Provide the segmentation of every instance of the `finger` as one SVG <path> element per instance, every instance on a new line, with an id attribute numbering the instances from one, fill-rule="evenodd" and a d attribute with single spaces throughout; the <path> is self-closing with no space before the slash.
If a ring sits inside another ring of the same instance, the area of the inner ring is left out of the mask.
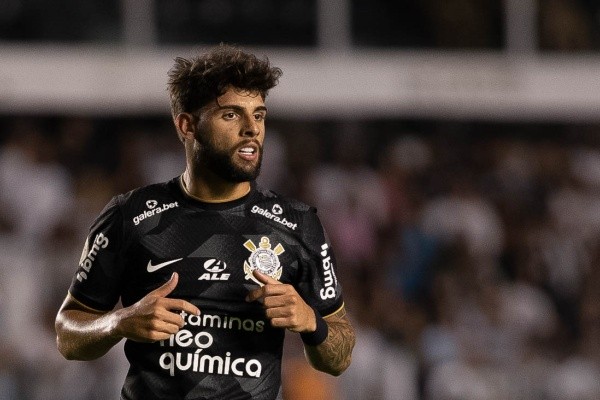
<path id="1" fill-rule="evenodd" d="M 280 307 L 293 306 L 294 304 L 293 297 L 290 301 L 290 296 L 278 295 L 274 295 L 270 296 L 265 296 L 263 302 L 265 308 L 275 308 Z"/>
<path id="2" fill-rule="evenodd" d="M 272 320 L 273 319 L 280 319 L 289 318 L 293 316 L 292 310 L 286 307 L 277 307 L 273 308 L 268 308 L 264 311 L 268 319 Z"/>
<path id="3" fill-rule="evenodd" d="M 271 318 L 270 321 L 271 326 L 277 328 L 281 328 L 292 329 L 294 328 L 287 317 L 285 318 L 278 317 L 276 318 Z"/>
<path id="4" fill-rule="evenodd" d="M 189 314 L 197 315 L 201 314 L 199 308 L 187 301 L 180 299 L 176 299 L 166 298 L 162 300 L 162 306 L 166 309 L 172 311 L 183 311 Z"/>
<path id="5" fill-rule="evenodd" d="M 253 271 L 253 275 L 260 283 L 267 284 L 276 284 L 278 285 L 282 283 L 278 281 L 265 274 L 262 273 L 256 269 L 254 270 Z"/>
<path id="6" fill-rule="evenodd" d="M 177 285 L 178 281 L 178 275 L 175 271 L 171 276 L 169 280 L 164 284 L 158 288 L 148 294 L 154 296 L 159 297 L 166 297 L 174 290 Z"/>
<path id="7" fill-rule="evenodd" d="M 157 319 L 149 322 L 155 330 L 160 330 L 159 327 L 164 324 L 171 326 L 171 325 L 176 326 L 181 329 L 185 324 L 184 318 L 182 318 L 181 314 L 164 310 L 162 313 L 157 314 Z"/>
<path id="8" fill-rule="evenodd" d="M 246 301 L 250 302 L 258 300 L 262 303 L 268 298 L 275 296 L 277 297 L 291 294 L 290 291 L 291 286 L 277 282 L 277 284 L 266 284 L 260 287 L 249 292 L 246 297 Z"/>
<path id="9" fill-rule="evenodd" d="M 177 333 L 182 327 L 179 323 L 173 323 L 165 321 L 159 321 L 161 322 L 155 324 L 149 328 L 149 332 L 152 332 L 156 334 L 165 334 L 169 335 Z"/>
<path id="10" fill-rule="evenodd" d="M 141 332 L 139 336 L 135 339 L 136 341 L 151 342 L 168 339 L 171 335 L 177 333 L 181 328 L 176 324 L 164 323 L 164 322 L 158 325 L 149 326 Z"/>
<path id="11" fill-rule="evenodd" d="M 255 289 L 249 292 L 246 297 L 245 300 L 248 302 L 252 302 L 258 300 L 262 301 L 264 294 L 263 288 L 261 287 L 262 288 Z"/>

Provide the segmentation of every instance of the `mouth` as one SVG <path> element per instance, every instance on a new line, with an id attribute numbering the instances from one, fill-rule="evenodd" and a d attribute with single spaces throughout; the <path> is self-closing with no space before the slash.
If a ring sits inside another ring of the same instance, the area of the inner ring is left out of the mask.
<path id="1" fill-rule="evenodd" d="M 244 145 L 238 149 L 237 154 L 243 159 L 248 161 L 252 161 L 256 159 L 258 157 L 259 149 L 258 145 L 254 144 L 246 144 Z"/>

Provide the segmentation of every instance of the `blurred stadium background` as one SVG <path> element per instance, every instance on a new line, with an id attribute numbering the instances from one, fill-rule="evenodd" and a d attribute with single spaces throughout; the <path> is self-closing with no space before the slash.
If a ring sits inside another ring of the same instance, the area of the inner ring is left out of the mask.
<path id="1" fill-rule="evenodd" d="M 101 360 L 85 363 L 64 361 L 55 349 L 53 321 L 79 259 L 88 226 L 112 195 L 145 184 L 170 178 L 182 172 L 182 149 L 170 124 L 165 76 L 175 56 L 186 56 L 223 41 L 238 44 L 269 58 L 285 71 L 280 86 L 271 93 L 265 165 L 261 183 L 317 206 L 337 250 L 339 275 L 358 336 L 352 367 L 337 380 L 313 373 L 303 360 L 300 345 L 291 334 L 285 357 L 284 384 L 287 399 L 336 400 L 600 400 L 600 160 L 600 3 L 590 0 L 136 0 L 77 1 L 3 0 L 0 4 L 0 284 L 0 399 L 23 400 L 99 400 L 116 399 L 127 367 L 119 346 Z"/>

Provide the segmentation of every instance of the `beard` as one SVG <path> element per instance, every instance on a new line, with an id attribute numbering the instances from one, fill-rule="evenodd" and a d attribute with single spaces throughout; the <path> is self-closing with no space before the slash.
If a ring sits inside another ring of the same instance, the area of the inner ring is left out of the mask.
<path id="1" fill-rule="evenodd" d="M 255 180 L 259 176 L 262 162 L 262 146 L 258 144 L 259 149 L 257 162 L 253 164 L 249 162 L 236 164 L 233 160 L 239 146 L 232 149 L 223 149 L 217 148 L 214 143 L 205 139 L 201 134 L 196 136 L 196 142 L 194 156 L 194 167 L 197 173 L 208 170 L 227 182 L 238 183 Z"/>

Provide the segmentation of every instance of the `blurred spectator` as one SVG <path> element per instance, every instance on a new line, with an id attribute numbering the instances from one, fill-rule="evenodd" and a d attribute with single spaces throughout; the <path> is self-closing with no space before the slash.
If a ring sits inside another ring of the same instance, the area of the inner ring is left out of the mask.
<path id="1" fill-rule="evenodd" d="M 421 225 L 424 231 L 449 243 L 464 240 L 471 254 L 480 259 L 486 259 L 496 257 L 501 253 L 504 239 L 504 234 L 502 222 L 495 206 L 476 191 L 471 180 L 459 172 L 452 178 L 450 194 L 431 199 L 423 207 Z"/>
<path id="2" fill-rule="evenodd" d="M 353 354 L 352 364 L 339 379 L 338 385 L 343 396 L 341 398 L 345 400 L 360 400 L 365 399 L 394 400 L 398 399 L 409 400 L 415 400 L 419 398 L 418 380 L 419 372 L 419 366 L 416 358 L 408 349 L 395 345 L 388 340 L 377 330 L 361 321 L 357 321 L 354 325 L 357 336 L 357 345 Z"/>
<path id="3" fill-rule="evenodd" d="M 548 377 L 546 393 L 549 400 L 592 400 L 600 398 L 600 369 L 598 365 L 583 357 L 575 356 L 566 360 L 551 371 Z"/>
<path id="4" fill-rule="evenodd" d="M 261 172 L 257 182 L 264 187 L 268 187 L 283 194 L 287 192 L 290 176 L 289 167 L 287 163 L 288 158 L 285 140 L 277 130 L 269 129 L 269 132 L 265 139 L 263 146 L 267 149 L 263 156 Z"/>
<path id="5" fill-rule="evenodd" d="M 56 162 L 56 149 L 53 142 L 45 135 L 41 127 L 34 121 L 23 119 L 16 119 L 7 134 L 7 138 L 0 152 L 0 187 L 5 188 L 0 193 L 0 202 L 3 206 L 3 219 L 7 220 L 14 234 L 26 239 L 39 238 L 49 235 L 52 230 L 65 216 L 71 206 L 72 193 L 70 177 L 65 168 Z"/>
<path id="6" fill-rule="evenodd" d="M 367 164 L 365 136 L 361 134 L 358 127 L 348 125 L 340 128 L 340 136 L 335 146 L 332 159 L 328 162 L 315 166 L 309 175 L 309 192 L 314 204 L 320 211 L 320 215 L 336 248 L 336 255 L 340 264 L 345 266 L 349 272 L 363 264 L 372 264 L 376 254 L 377 230 L 388 218 L 384 188 L 375 170 Z"/>

